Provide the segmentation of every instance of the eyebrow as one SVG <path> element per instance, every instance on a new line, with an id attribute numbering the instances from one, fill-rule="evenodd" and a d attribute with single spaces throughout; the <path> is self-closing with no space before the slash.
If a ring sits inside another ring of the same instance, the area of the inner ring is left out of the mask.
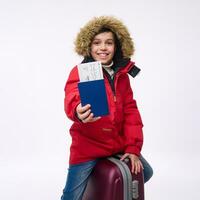
<path id="1" fill-rule="evenodd" d="M 108 40 L 106 41 L 110 40 L 114 41 L 114 39 L 110 38 L 105 40 Z M 97 40 L 101 40 L 102 39 L 95 38 L 93 41 Z"/>

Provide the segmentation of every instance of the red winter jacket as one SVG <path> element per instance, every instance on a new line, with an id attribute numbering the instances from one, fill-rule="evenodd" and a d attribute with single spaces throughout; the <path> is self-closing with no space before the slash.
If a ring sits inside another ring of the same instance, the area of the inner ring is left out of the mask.
<path id="1" fill-rule="evenodd" d="M 74 121 L 70 129 L 70 133 L 72 138 L 72 143 L 70 149 L 70 157 L 69 164 L 76 164 L 92 160 L 97 158 L 109 156 L 120 152 L 125 153 L 132 153 L 139 156 L 143 142 L 143 135 L 142 128 L 143 126 L 140 114 L 138 110 L 136 102 L 133 98 L 133 93 L 130 84 L 129 77 L 127 73 L 135 65 L 130 60 L 125 67 L 121 67 L 116 74 L 114 80 L 115 94 L 114 94 L 107 77 L 104 73 L 104 78 L 110 114 L 94 122 L 86 123 L 82 123 L 76 116 L 76 106 L 80 103 L 80 99 L 77 84 L 79 81 L 78 71 L 77 66 L 73 68 L 70 74 L 65 87 L 65 102 L 64 100 L 66 114 L 70 119 Z"/>

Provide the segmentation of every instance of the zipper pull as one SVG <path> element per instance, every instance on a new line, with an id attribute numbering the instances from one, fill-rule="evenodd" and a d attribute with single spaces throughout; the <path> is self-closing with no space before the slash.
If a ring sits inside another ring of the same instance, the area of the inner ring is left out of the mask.
<path id="1" fill-rule="evenodd" d="M 115 94 L 114 96 L 114 102 L 116 102 L 117 101 L 116 96 Z"/>

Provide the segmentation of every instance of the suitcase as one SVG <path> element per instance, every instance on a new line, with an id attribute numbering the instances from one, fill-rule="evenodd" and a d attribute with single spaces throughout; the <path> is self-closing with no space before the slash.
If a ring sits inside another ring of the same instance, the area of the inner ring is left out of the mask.
<path id="1" fill-rule="evenodd" d="M 120 157 L 119 155 L 115 157 L 110 157 L 106 159 L 102 159 L 98 161 L 91 174 L 88 181 L 82 200 L 144 200 L 144 184 L 143 171 L 138 174 L 132 174 L 130 170 L 131 164 L 128 158 L 123 161 L 120 161 Z"/>

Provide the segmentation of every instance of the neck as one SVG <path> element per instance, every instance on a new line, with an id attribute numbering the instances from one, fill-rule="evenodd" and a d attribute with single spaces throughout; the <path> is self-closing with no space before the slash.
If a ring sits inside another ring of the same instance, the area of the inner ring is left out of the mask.
<path id="1" fill-rule="evenodd" d="M 113 61 L 109 64 L 102 64 L 102 67 L 107 68 L 111 67 L 113 65 Z"/>

